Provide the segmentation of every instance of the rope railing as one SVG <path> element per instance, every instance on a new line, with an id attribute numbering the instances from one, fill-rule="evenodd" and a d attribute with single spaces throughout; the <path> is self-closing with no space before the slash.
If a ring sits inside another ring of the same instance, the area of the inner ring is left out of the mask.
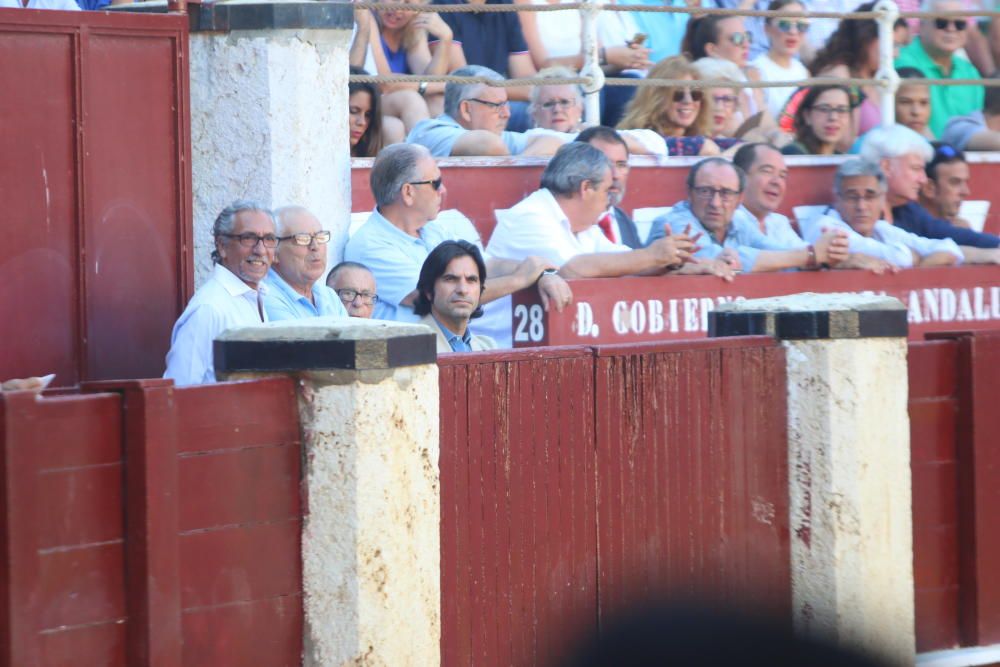
<path id="1" fill-rule="evenodd" d="M 374 2 L 353 2 L 355 7 L 378 10 L 395 10 L 432 13 L 473 13 L 579 11 L 582 16 L 584 64 L 578 77 L 528 77 L 498 81 L 483 77 L 464 77 L 449 75 L 350 75 L 350 82 L 389 83 L 473 83 L 502 88 L 568 84 L 581 85 L 585 93 L 585 117 L 589 122 L 599 117 L 597 93 L 603 86 L 661 87 L 765 89 L 824 85 L 832 82 L 851 87 L 872 86 L 880 89 L 880 102 L 883 126 L 894 123 L 894 95 L 900 82 L 893 66 L 891 39 L 893 23 L 900 18 L 947 18 L 1000 17 L 1000 10 L 960 11 L 956 10 L 899 12 L 892 0 L 881 0 L 872 11 L 847 13 L 676 7 L 618 4 L 607 4 L 594 0 L 559 4 L 511 4 L 507 5 L 475 4 L 439 5 Z M 596 30 L 596 14 L 602 11 L 631 11 L 773 18 L 836 19 L 871 19 L 879 22 L 880 64 L 875 78 L 815 77 L 792 81 L 674 80 L 655 78 L 627 78 L 605 77 L 598 61 Z M 929 78 L 919 80 L 922 85 L 1000 87 L 1000 79 L 950 79 Z"/>

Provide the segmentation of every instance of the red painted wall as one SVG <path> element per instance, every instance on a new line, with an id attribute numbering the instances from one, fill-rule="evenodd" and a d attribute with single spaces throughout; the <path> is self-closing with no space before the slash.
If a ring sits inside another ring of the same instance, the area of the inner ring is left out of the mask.
<path id="1" fill-rule="evenodd" d="M 35 11 L 0 9 L 0 70 L 4 87 L 0 99 L 0 196 L 4 203 L 5 250 L 0 260 L 0 314 L 7 334 L 0 352 L 0 378 L 56 373 L 56 385 L 72 385 L 83 380 L 160 376 L 171 328 L 192 290 L 188 99 L 187 16 Z"/>

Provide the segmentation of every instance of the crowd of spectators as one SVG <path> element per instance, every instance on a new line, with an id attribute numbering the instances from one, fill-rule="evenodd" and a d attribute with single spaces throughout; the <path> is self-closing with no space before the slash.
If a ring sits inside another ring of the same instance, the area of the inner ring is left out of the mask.
<path id="1" fill-rule="evenodd" d="M 863 137 L 881 122 L 881 94 L 877 85 L 800 87 L 804 78 L 873 79 L 879 71 L 878 22 L 869 18 L 813 19 L 802 17 L 751 17 L 698 14 L 699 7 L 751 10 L 869 12 L 876 2 L 855 3 L 842 0 L 650 0 L 646 3 L 690 7 L 692 14 L 603 11 L 597 19 L 600 64 L 606 76 L 698 81 L 707 79 L 731 81 L 733 86 L 711 89 L 696 87 L 605 86 L 600 92 L 600 124 L 624 130 L 649 130 L 658 137 L 644 139 L 645 152 L 660 155 L 731 155 L 741 144 L 764 140 L 792 154 L 858 153 Z M 371 72 L 488 73 L 494 78 L 573 77 L 584 66 L 579 13 L 575 10 L 505 13 L 359 12 L 350 64 Z M 904 0 L 900 9 L 969 13 L 968 17 L 897 21 L 893 34 L 895 64 L 902 81 L 895 100 L 898 120 L 929 139 L 944 139 L 964 150 L 995 150 L 1000 116 L 1000 99 L 989 105 L 983 85 L 926 86 L 918 80 L 934 78 L 975 79 L 991 75 L 1000 40 L 991 47 L 986 35 L 1000 37 L 1000 29 L 976 20 L 977 5 L 967 0 L 926 0 L 921 8 Z M 551 155 L 587 125 L 583 120 L 584 95 L 577 86 L 552 85 L 540 101 L 539 87 L 503 88 L 503 94 L 477 94 L 497 87 L 480 87 L 475 98 L 497 105 L 488 108 L 505 139 L 503 148 L 493 139 L 448 151 L 428 144 L 423 131 L 443 124 L 470 129 L 484 129 L 445 100 L 444 88 L 431 84 L 384 85 L 379 109 L 384 144 L 403 140 L 395 121 L 400 120 L 410 140 L 428 145 L 436 155 Z M 470 4 L 561 4 L 562 0 L 464 0 Z M 540 146 L 526 147 L 539 128 L 564 134 Z M 758 81 L 788 85 L 747 89 L 743 84 Z M 375 157 L 377 149 L 361 147 L 353 155 Z M 431 4 L 456 4 L 463 0 L 432 0 Z"/>

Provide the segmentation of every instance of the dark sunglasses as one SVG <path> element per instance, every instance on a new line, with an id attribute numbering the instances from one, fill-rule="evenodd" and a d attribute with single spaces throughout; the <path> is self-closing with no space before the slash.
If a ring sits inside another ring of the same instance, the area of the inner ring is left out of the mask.
<path id="1" fill-rule="evenodd" d="M 963 31 L 967 28 L 968 22 L 964 19 L 957 19 L 951 20 L 944 18 L 937 18 L 934 22 L 935 27 L 939 30 L 946 30 L 951 25 L 953 25 L 957 31 Z"/>
<path id="2" fill-rule="evenodd" d="M 741 46 L 745 44 L 752 44 L 752 34 L 749 32 L 737 32 L 728 36 L 728 40 L 735 46 Z"/>
<path id="3" fill-rule="evenodd" d="M 684 101 L 687 96 L 694 102 L 701 102 L 703 98 L 703 92 L 699 90 L 686 89 L 676 90 L 673 93 L 672 99 L 674 103 L 680 103 Z"/>
<path id="4" fill-rule="evenodd" d="M 810 25 L 807 21 L 795 21 L 782 19 L 777 21 L 776 26 L 779 31 L 783 33 L 790 33 L 794 29 L 800 34 L 804 34 L 808 32 Z"/>
<path id="5" fill-rule="evenodd" d="M 439 191 L 443 183 L 442 176 L 434 180 L 428 180 L 413 182 L 408 182 L 408 184 L 413 185 L 420 185 L 427 184 L 432 186 L 435 191 Z"/>

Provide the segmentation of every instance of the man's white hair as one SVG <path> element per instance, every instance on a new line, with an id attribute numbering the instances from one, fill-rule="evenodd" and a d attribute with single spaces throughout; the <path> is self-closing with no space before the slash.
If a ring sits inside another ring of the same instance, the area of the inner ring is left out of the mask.
<path id="1" fill-rule="evenodd" d="M 926 163 L 933 158 L 933 149 L 928 140 L 910 128 L 899 124 L 895 124 L 885 128 L 874 128 L 865 134 L 860 149 L 860 157 L 866 161 L 878 164 L 880 160 L 899 157 L 910 154 L 918 154 Z"/>

